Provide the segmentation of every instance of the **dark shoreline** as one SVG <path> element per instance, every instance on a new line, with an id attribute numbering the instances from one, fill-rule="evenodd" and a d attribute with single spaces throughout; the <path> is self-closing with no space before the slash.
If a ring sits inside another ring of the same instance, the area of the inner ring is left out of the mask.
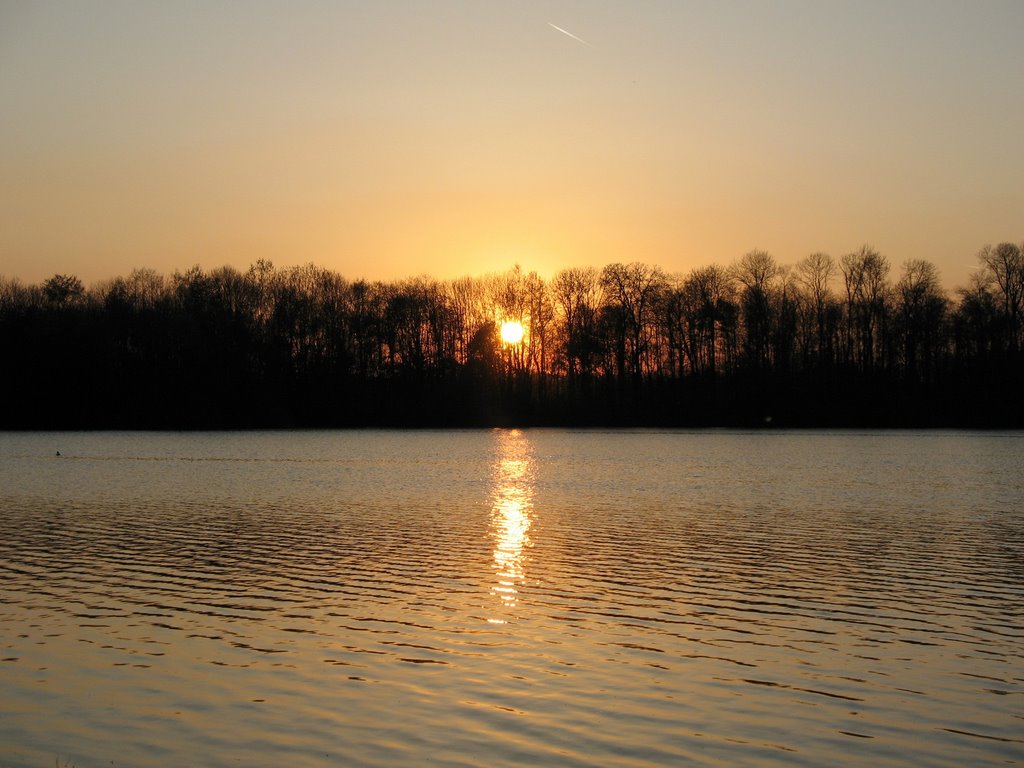
<path id="1" fill-rule="evenodd" d="M 1024 429 L 1024 250 L 1008 243 L 981 251 L 977 282 L 952 298 L 942 290 L 932 264 L 909 261 L 894 284 L 887 258 L 867 247 L 838 260 L 816 253 L 788 272 L 764 252 L 751 252 L 729 269 L 713 266 L 674 276 L 640 263 L 561 271 L 550 283 L 516 268 L 505 274 L 443 282 L 424 277 L 390 283 L 353 282 L 314 265 L 281 271 L 262 261 L 243 273 L 228 267 L 207 273 L 197 267 L 167 278 L 143 269 L 86 291 L 76 277 L 58 274 L 38 287 L 0 281 L 0 429 L 202 429 L 584 427 L 611 428 L 907 428 Z M 501 334 L 503 324 L 519 329 L 512 342 Z M 842 275 L 842 293 L 828 287 Z"/>

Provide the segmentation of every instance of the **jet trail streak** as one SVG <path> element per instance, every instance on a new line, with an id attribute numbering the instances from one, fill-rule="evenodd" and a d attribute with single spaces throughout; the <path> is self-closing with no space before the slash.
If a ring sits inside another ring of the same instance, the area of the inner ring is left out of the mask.
<path id="1" fill-rule="evenodd" d="M 551 22 L 548 22 L 551 27 L 569 37 L 589 47 L 593 47 L 590 43 L 586 41 L 574 34 L 558 26 Z"/>

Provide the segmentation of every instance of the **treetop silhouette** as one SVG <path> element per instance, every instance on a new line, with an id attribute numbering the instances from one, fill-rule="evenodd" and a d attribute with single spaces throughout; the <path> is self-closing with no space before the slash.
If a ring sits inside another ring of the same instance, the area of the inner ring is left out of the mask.
<path id="1" fill-rule="evenodd" d="M 57 274 L 37 286 L 0 278 L 0 358 L 5 362 L 3 428 L 379 426 L 570 425 L 756 425 L 835 426 L 1022 426 L 1024 260 L 1020 245 L 1006 243 L 982 248 L 971 282 L 951 295 L 942 290 L 937 269 L 929 261 L 909 260 L 894 271 L 887 257 L 867 245 L 838 259 L 816 252 L 790 268 L 763 251 L 751 251 L 730 267 L 706 266 L 678 276 L 638 262 L 561 270 L 549 281 L 516 267 L 504 273 L 442 282 L 425 276 L 387 282 L 354 280 L 313 265 L 280 269 L 261 259 L 244 272 L 228 267 L 207 271 L 194 267 L 165 277 L 145 268 L 86 288 L 76 276 Z M 522 341 L 503 344 L 499 330 L 503 321 L 522 325 Z"/>

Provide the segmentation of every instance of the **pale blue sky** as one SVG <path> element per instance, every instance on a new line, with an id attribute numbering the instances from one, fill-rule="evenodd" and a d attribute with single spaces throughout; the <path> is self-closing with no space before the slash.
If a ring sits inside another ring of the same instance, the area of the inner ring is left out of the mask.
<path id="1" fill-rule="evenodd" d="M 1024 2 L 586 2 L 291 2 L 0 2 L 0 273 L 34 282 L 60 270 L 94 281 L 146 266 L 165 272 L 195 264 L 246 266 L 259 257 L 283 265 L 313 261 L 351 277 L 396 278 L 426 272 L 442 278 L 500 270 L 517 263 L 546 275 L 566 266 L 640 260 L 680 273 L 710 263 L 727 264 L 756 247 L 789 264 L 819 249 L 839 256 L 869 242 L 898 264 L 913 257 L 935 261 L 949 286 L 964 283 L 984 243 L 1024 239 Z M 559 32 L 551 23 L 589 42 L 587 46 Z"/>

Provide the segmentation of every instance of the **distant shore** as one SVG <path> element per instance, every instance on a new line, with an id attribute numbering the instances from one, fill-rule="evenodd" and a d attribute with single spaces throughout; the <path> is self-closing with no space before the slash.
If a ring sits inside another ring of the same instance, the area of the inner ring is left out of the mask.
<path id="1" fill-rule="evenodd" d="M 196 267 L 168 278 L 146 269 L 87 289 L 73 276 L 59 274 L 37 286 L 0 279 L 1 429 L 242 429 L 246 428 L 461 427 L 1024 428 L 1024 256 L 1019 246 L 1006 243 L 982 249 L 975 281 L 952 298 L 941 289 L 937 270 L 925 261 L 906 262 L 894 280 L 887 258 L 867 246 L 837 259 L 815 253 L 792 267 L 780 266 L 769 254 L 753 250 L 728 269 L 712 266 L 673 276 L 641 262 L 562 270 L 550 282 L 516 268 L 502 274 L 443 282 L 424 277 L 388 283 L 353 281 L 312 265 L 282 270 L 262 260 L 243 273 L 227 267 L 207 273 Z"/>

